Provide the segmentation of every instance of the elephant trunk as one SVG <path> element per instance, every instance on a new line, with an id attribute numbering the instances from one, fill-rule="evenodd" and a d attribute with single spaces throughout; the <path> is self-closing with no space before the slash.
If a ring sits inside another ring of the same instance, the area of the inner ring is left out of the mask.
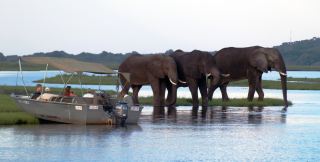
<path id="1" fill-rule="evenodd" d="M 168 85 L 168 94 L 167 98 L 166 103 L 167 106 L 171 106 L 175 105 L 177 98 L 177 85 L 172 85 L 172 83 L 169 87 Z"/>
<path id="2" fill-rule="evenodd" d="M 211 100 L 212 100 L 213 96 L 213 94 L 215 90 L 217 87 L 218 83 L 220 79 L 220 73 L 218 69 L 214 68 L 213 68 L 208 75 L 206 76 L 210 78 L 210 83 L 208 91 L 208 99 Z"/>
<path id="3" fill-rule="evenodd" d="M 282 57 L 281 56 L 280 54 L 280 61 L 279 66 L 276 67 L 276 69 L 279 73 L 281 78 L 281 82 L 283 97 L 284 103 L 285 101 L 285 106 L 288 106 L 287 95 L 287 72 L 285 64 Z"/>
<path id="4" fill-rule="evenodd" d="M 173 71 L 169 71 L 167 75 L 168 77 L 170 86 L 168 86 L 168 95 L 166 103 L 169 106 L 171 106 L 175 104 L 176 103 L 177 95 L 177 85 L 179 81 L 177 71 L 173 69 L 170 69 Z"/>

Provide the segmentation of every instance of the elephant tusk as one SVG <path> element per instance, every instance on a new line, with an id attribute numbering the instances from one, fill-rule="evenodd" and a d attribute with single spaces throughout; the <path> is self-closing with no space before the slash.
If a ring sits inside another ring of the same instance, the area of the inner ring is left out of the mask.
<path id="1" fill-rule="evenodd" d="M 171 84 L 176 85 L 178 85 L 174 82 L 169 78 L 169 82 L 170 80 Z"/>
<path id="2" fill-rule="evenodd" d="M 229 77 L 231 75 L 229 74 L 221 74 L 221 76 L 225 77 Z"/>
<path id="3" fill-rule="evenodd" d="M 213 76 L 211 75 L 213 74 L 209 73 L 205 76 L 208 77 Z"/>
<path id="4" fill-rule="evenodd" d="M 187 82 L 180 80 L 178 81 L 181 83 L 186 84 Z"/>
<path id="5" fill-rule="evenodd" d="M 279 74 L 283 76 L 287 76 L 287 74 L 285 73 L 279 72 Z"/>

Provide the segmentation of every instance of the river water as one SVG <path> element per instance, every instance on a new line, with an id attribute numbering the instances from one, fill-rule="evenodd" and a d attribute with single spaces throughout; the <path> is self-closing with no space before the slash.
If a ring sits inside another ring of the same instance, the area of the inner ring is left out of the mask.
<path id="1" fill-rule="evenodd" d="M 152 106 L 144 108 L 138 125 L 129 125 L 125 127 L 95 126 L 57 124 L 43 125 L 0 126 L 0 161 L 320 161 L 320 91 L 288 90 L 288 97 L 294 104 L 285 112 L 281 111 L 282 107 L 257 107 L 251 108 L 243 107 L 239 108 L 233 107 L 212 107 L 197 113 L 192 112 L 190 107 L 179 107 L 163 118 L 154 118 Z M 0 85 L 15 85 L 16 72 L 0 72 Z M 246 97 L 248 88 L 230 87 L 228 91 L 231 97 Z M 33 85 L 32 80 L 43 78 L 43 73 L 35 72 L 24 72 L 26 84 Z M 320 77 L 320 72 L 288 72 L 289 76 L 298 77 Z M 281 90 L 265 90 L 266 97 L 272 97 L 281 98 Z M 186 89 L 179 88 L 178 95 L 188 97 L 190 92 Z M 274 80 L 278 77 L 276 73 L 265 75 L 265 79 Z M 149 88 L 145 87 L 140 94 L 146 96 L 152 94 Z M 103 89 L 115 88 L 112 86 L 107 86 Z M 214 97 L 220 97 L 218 92 Z M 57 72 L 50 72 L 50 76 Z"/>

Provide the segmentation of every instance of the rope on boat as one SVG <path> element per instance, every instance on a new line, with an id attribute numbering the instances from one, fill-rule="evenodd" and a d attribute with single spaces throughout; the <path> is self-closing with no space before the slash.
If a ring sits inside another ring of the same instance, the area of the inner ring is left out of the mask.
<path id="1" fill-rule="evenodd" d="M 28 97 L 29 95 L 24 81 L 23 73 L 22 72 L 21 59 L 19 59 L 19 68 L 21 75 L 21 77 L 24 88 L 27 95 Z"/>
<path id="2" fill-rule="evenodd" d="M 45 72 L 43 81 L 41 94 L 43 94 L 43 90 L 44 92 L 46 78 L 47 76 L 48 64 L 46 64 L 46 71 Z"/>

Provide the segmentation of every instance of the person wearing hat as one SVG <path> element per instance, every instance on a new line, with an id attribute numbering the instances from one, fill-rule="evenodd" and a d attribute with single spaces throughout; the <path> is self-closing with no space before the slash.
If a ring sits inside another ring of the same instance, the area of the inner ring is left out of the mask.
<path id="1" fill-rule="evenodd" d="M 67 86 L 65 89 L 64 94 L 64 96 L 71 96 L 71 86 Z"/>
<path id="2" fill-rule="evenodd" d="M 31 99 L 36 99 L 41 95 L 42 91 L 42 85 L 41 84 L 37 84 L 35 90 L 35 91 L 32 96 Z"/>
<path id="3" fill-rule="evenodd" d="M 37 100 L 50 101 L 52 97 L 57 97 L 59 96 L 55 94 L 51 94 L 50 92 L 50 88 L 48 87 L 46 87 L 44 91 L 46 92 L 44 93 L 37 98 Z"/>
<path id="4" fill-rule="evenodd" d="M 76 96 L 72 90 L 71 91 L 71 86 L 67 86 L 65 89 L 64 96 Z"/>

